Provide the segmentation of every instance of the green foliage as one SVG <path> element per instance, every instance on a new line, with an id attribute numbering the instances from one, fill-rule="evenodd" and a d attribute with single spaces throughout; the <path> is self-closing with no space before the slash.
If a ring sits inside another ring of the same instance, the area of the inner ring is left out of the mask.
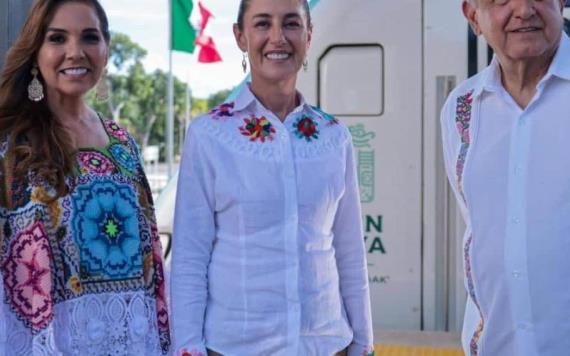
<path id="1" fill-rule="evenodd" d="M 161 158 L 164 158 L 166 135 L 166 125 L 168 93 L 168 73 L 158 69 L 150 73 L 146 72 L 142 63 L 148 52 L 124 34 L 114 32 L 111 39 L 109 60 L 111 72 L 105 78 L 109 88 L 109 100 L 105 102 L 99 102 L 92 91 L 87 97 L 87 101 L 93 108 L 107 117 L 112 117 L 129 131 L 134 136 L 142 150 L 148 145 L 161 145 Z M 180 152 L 185 130 L 186 95 L 187 85 L 173 76 L 174 96 L 174 152 Z M 220 103 L 226 98 L 230 91 L 224 90 L 212 95 L 207 99 L 191 98 L 192 116 L 196 116 L 209 110 Z"/>

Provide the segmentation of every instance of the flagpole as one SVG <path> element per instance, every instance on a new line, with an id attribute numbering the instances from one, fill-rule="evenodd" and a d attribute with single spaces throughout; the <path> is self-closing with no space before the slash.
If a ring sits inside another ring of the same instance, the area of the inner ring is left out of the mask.
<path id="1" fill-rule="evenodd" d="M 170 25 L 168 30 L 169 36 L 169 64 L 168 87 L 168 113 L 166 125 L 167 141 L 166 143 L 167 147 L 167 172 L 169 180 L 172 176 L 173 172 L 173 128 L 174 114 L 173 110 L 174 94 L 174 90 L 172 68 L 172 27 L 172 0 L 168 2 L 169 4 L 169 23 Z"/>

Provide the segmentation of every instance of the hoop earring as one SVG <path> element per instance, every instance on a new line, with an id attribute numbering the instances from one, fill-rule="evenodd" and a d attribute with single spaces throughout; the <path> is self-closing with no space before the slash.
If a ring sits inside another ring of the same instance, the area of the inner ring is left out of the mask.
<path id="1" fill-rule="evenodd" d="M 106 76 L 107 76 L 107 69 L 105 68 L 103 72 L 102 76 L 96 88 L 96 99 L 100 102 L 106 102 L 109 98 L 109 89 Z"/>
<path id="2" fill-rule="evenodd" d="M 308 60 L 309 59 L 305 58 L 302 64 L 303 68 L 304 69 L 302 70 L 306 72 L 308 69 Z"/>
<path id="3" fill-rule="evenodd" d="M 247 71 L 247 65 L 246 56 L 246 52 L 243 52 L 243 56 L 242 63 L 243 72 L 246 73 Z"/>
<path id="4" fill-rule="evenodd" d="M 31 74 L 33 77 L 32 81 L 29 84 L 27 89 L 28 91 L 28 99 L 34 102 L 38 102 L 41 101 L 44 97 L 44 89 L 41 83 L 37 77 L 39 72 L 37 67 L 35 64 L 31 71 Z"/>

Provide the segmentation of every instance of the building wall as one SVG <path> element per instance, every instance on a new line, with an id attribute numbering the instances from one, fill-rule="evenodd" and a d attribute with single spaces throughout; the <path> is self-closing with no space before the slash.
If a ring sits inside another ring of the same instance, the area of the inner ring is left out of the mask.
<path id="1" fill-rule="evenodd" d="M 25 20 L 33 0 L 0 0 L 0 68 L 3 67 L 5 57 L 8 50 L 19 33 L 22 26 Z"/>

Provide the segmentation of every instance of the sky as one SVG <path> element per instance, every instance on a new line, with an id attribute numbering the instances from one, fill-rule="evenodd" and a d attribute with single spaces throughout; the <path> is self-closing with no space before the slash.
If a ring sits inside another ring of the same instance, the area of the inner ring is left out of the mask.
<path id="1" fill-rule="evenodd" d="M 220 90 L 232 88 L 243 80 L 244 76 L 241 64 L 242 55 L 235 42 L 232 30 L 232 26 L 236 19 L 239 0 L 202 0 L 203 5 L 211 11 L 214 16 L 210 21 L 206 29 L 206 33 L 212 36 L 223 61 L 218 63 L 210 64 L 197 63 L 198 49 L 192 54 L 173 52 L 173 72 L 176 77 L 190 85 L 193 96 L 204 98 Z M 169 65 L 168 43 L 169 39 L 169 5 L 168 0 L 100 0 L 107 13 L 112 31 L 124 33 L 141 46 L 147 50 L 148 54 L 144 62 L 145 69 L 149 72 L 157 68 L 168 71 Z M 192 17 L 192 23 L 199 19 L 198 0 L 194 0 L 194 9 Z"/>

